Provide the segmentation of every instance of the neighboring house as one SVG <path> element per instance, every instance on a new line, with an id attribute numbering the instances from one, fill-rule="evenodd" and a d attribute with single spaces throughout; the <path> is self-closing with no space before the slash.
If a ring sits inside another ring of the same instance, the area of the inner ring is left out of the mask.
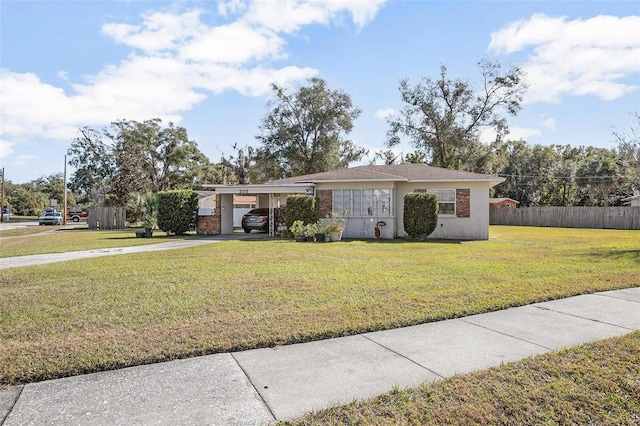
<path id="1" fill-rule="evenodd" d="M 407 237 L 403 224 L 404 195 L 413 192 L 428 192 L 437 195 L 439 203 L 438 225 L 431 238 L 474 240 L 488 240 L 489 216 L 489 189 L 505 180 L 500 177 L 433 167 L 423 164 L 406 163 L 395 165 L 380 165 L 362 166 L 289 178 L 258 185 L 204 185 L 208 190 L 209 197 L 215 197 L 221 208 L 216 210 L 218 217 L 205 218 L 202 226 L 198 226 L 199 232 L 218 229 L 222 233 L 232 232 L 230 216 L 222 212 L 226 206 L 231 206 L 233 194 L 258 195 L 258 207 L 279 207 L 285 204 L 287 195 L 295 193 L 305 193 L 317 196 L 321 218 L 333 212 L 344 215 L 345 223 L 344 238 L 375 238 L 375 227 L 379 224 L 381 238 Z"/>
<path id="2" fill-rule="evenodd" d="M 519 203 L 518 201 L 508 198 L 489 198 L 489 204 L 490 208 L 516 208 Z"/>
<path id="3" fill-rule="evenodd" d="M 624 204 L 624 205 L 631 206 L 640 207 L 640 191 L 635 190 L 633 196 L 628 197 L 621 200 Z"/>

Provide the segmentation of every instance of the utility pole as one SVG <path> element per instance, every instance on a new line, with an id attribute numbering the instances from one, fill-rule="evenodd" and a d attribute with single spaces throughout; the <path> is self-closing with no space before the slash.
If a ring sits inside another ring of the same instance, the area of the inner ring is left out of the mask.
<path id="1" fill-rule="evenodd" d="M 67 171 L 66 154 L 64 157 L 64 173 L 63 194 L 64 192 L 63 201 L 63 224 L 66 225 L 67 223 Z"/>
<path id="2" fill-rule="evenodd" d="M 5 179 L 4 166 L 2 169 L 1 189 L 0 202 L 0 223 L 4 222 L 4 183 Z"/>

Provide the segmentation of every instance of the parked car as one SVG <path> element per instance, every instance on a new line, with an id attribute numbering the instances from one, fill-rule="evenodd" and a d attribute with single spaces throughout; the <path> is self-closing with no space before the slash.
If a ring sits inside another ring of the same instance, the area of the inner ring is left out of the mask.
<path id="1" fill-rule="evenodd" d="M 269 228 L 269 208 L 256 208 L 258 209 L 253 209 L 244 215 L 243 215 L 241 223 L 243 229 L 245 233 L 249 233 L 253 230 L 262 230 L 267 231 Z"/>
<path id="2" fill-rule="evenodd" d="M 39 225 L 63 225 L 63 218 L 62 213 L 58 212 L 49 211 L 44 213 L 43 215 L 38 218 Z"/>

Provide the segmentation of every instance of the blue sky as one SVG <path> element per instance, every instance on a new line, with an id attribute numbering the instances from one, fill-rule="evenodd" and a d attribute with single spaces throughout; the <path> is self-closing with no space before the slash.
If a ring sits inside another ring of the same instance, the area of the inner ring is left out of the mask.
<path id="1" fill-rule="evenodd" d="M 437 77 L 441 63 L 449 67 L 449 75 L 479 83 L 478 60 L 498 60 L 504 64 L 518 63 L 525 69 L 530 88 L 519 116 L 508 119 L 513 140 L 521 138 L 532 144 L 562 144 L 613 147 L 612 128 L 623 130 L 634 124 L 629 113 L 640 111 L 640 3 L 636 1 L 387 1 L 383 0 L 251 1 L 27 1 L 0 0 L 0 165 L 11 182 L 21 183 L 64 170 L 64 156 L 79 127 L 101 128 L 118 119 L 141 120 L 158 117 L 184 127 L 212 162 L 232 153 L 232 144 L 260 146 L 255 139 L 269 99 L 269 83 L 274 82 L 294 88 L 315 76 L 326 79 L 331 88 L 346 91 L 362 112 L 350 137 L 356 144 L 368 147 L 372 154 L 385 146 L 387 126 L 385 116 L 403 108 L 397 87 L 402 77 L 416 83 L 422 77 Z M 407 143 L 396 148 L 406 154 L 414 149 Z"/>

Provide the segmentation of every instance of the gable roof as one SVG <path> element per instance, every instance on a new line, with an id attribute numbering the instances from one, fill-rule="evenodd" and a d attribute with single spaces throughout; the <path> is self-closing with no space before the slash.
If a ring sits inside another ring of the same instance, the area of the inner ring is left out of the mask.
<path id="1" fill-rule="evenodd" d="M 519 204 L 519 201 L 509 198 L 489 198 L 489 203 L 491 204 L 495 204 L 500 203 L 506 201 L 511 201 L 517 203 L 515 204 Z"/>
<path id="2" fill-rule="evenodd" d="M 337 182 L 368 181 L 394 181 L 417 182 L 446 182 L 469 181 L 480 181 L 491 182 L 493 187 L 506 179 L 493 175 L 487 175 L 463 171 L 435 167 L 424 164 L 403 163 L 391 165 L 371 165 L 361 166 L 293 177 L 269 182 L 269 184 L 302 183 Z"/>

